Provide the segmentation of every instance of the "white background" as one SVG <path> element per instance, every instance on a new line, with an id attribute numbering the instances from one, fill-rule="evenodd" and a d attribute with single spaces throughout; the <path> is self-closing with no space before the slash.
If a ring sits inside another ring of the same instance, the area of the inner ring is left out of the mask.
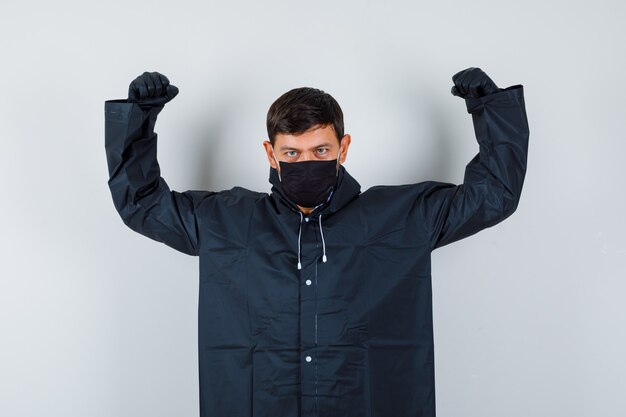
<path id="1" fill-rule="evenodd" d="M 621 1 L 366 1 L 104 1 L 31 1 L 0 4 L 0 170 L 2 186 L 0 216 L 0 417 L 197 416 L 197 260 L 130 231 L 121 221 L 110 198 L 104 146 L 104 100 L 126 97 L 129 82 L 144 71 L 162 71 L 181 92 L 161 114 L 157 126 L 161 172 L 172 189 L 228 189 L 236 185 L 269 192 L 267 161 L 262 151 L 267 108 L 281 93 L 298 86 L 320 87 L 334 96 L 345 112 L 346 131 L 354 138 L 345 166 L 365 189 L 378 184 L 399 184 L 430 180 L 461 182 L 465 166 L 478 150 L 464 101 L 450 94 L 452 74 L 470 66 L 480 66 L 501 88 L 523 83 L 530 127 L 528 170 L 519 210 L 502 224 L 433 252 L 437 408 L 439 417 L 622 416 L 626 407 L 626 275 L 625 120 L 626 8 Z"/>

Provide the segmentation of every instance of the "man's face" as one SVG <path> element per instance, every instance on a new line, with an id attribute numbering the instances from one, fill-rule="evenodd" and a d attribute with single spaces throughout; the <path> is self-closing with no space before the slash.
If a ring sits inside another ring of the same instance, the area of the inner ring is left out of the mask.
<path id="1" fill-rule="evenodd" d="M 346 158 L 351 139 L 349 134 L 344 135 L 340 145 L 332 125 L 327 125 L 323 127 L 315 127 L 305 132 L 298 134 L 276 134 L 273 148 L 269 140 L 263 143 L 271 167 L 277 169 L 280 173 L 280 167 L 275 161 L 288 163 L 315 160 L 330 160 L 339 159 L 340 164 L 344 162 Z"/>

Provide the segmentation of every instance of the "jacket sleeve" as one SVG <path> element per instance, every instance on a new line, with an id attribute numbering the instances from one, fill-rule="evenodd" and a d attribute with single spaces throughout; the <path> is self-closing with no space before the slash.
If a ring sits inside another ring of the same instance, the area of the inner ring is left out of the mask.
<path id="1" fill-rule="evenodd" d="M 478 98 L 469 98 L 465 100 L 468 112 L 472 115 L 475 134 L 479 145 L 479 152 L 466 167 L 463 183 L 459 185 L 432 182 L 425 192 L 421 206 L 424 211 L 423 215 L 429 228 L 431 250 L 464 238 L 496 224 L 510 216 L 517 208 L 521 193 L 526 170 L 529 132 L 522 85 L 515 85 L 498 92 Z"/>
<path id="2" fill-rule="evenodd" d="M 109 176 L 108 185 L 110 189 L 115 207 L 125 224 L 135 231 L 189 255 L 198 255 L 199 242 L 198 225 L 195 208 L 199 200 L 206 196 L 215 193 L 200 191 L 189 191 L 182 193 L 171 191 L 162 177 L 157 159 L 157 134 L 153 131 L 157 116 L 164 106 L 143 110 L 137 104 L 129 103 L 124 100 L 110 100 L 105 102 L 105 145 Z"/>

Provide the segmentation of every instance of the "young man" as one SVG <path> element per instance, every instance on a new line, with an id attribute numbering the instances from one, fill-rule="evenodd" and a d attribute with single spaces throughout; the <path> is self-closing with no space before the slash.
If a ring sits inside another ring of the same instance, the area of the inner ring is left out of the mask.
<path id="1" fill-rule="evenodd" d="M 271 194 L 256 192 L 238 187 L 225 191 L 171 191 L 161 175 L 157 161 L 155 124 L 158 113 L 179 91 L 161 74 L 145 72 L 130 84 L 128 99 L 107 101 L 105 133 L 110 188 L 117 211 L 130 228 L 187 254 L 200 256 L 199 343 L 200 409 L 201 417 L 398 417 L 435 416 L 434 363 L 431 292 L 431 251 L 494 225 L 511 215 L 518 205 L 525 174 L 529 133 L 522 84 L 500 90 L 480 68 L 469 68 L 454 75 L 452 93 L 463 98 L 472 117 L 480 151 L 467 165 L 463 185 L 429 181 L 409 185 L 374 187 L 362 193 L 359 185 L 343 166 L 352 137 L 344 132 L 342 111 L 333 97 L 317 89 L 301 88 L 288 91 L 272 104 L 267 117 L 268 141 L 263 142 L 270 167 Z"/>

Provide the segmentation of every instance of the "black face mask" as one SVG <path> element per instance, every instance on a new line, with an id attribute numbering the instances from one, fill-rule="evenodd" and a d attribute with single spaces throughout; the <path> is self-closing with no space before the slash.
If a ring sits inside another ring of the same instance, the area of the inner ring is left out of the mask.
<path id="1" fill-rule="evenodd" d="M 286 197 L 297 205 L 307 208 L 313 208 L 328 201 L 337 184 L 338 169 L 338 165 L 337 159 L 333 160 L 316 160 L 288 163 L 280 161 L 280 169 L 279 178 L 281 182 L 281 188 Z"/>

